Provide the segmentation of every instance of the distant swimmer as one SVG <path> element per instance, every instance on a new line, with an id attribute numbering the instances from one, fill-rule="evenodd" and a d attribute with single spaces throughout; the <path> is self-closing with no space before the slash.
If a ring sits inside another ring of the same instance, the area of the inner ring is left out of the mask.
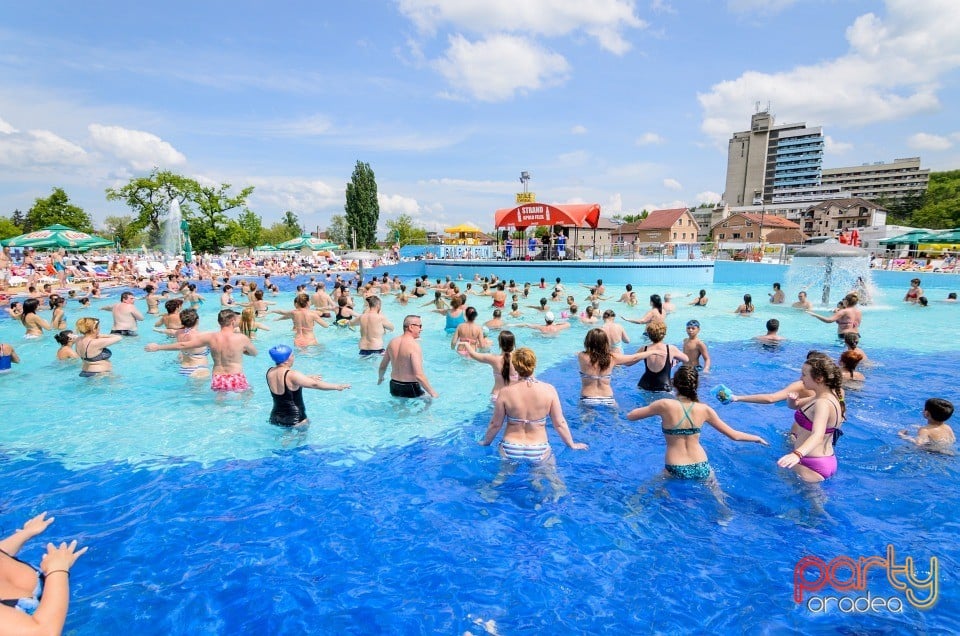
<path id="1" fill-rule="evenodd" d="M 120 302 L 116 304 L 100 308 L 105 311 L 111 311 L 113 318 L 113 325 L 110 333 L 127 337 L 138 336 L 137 323 L 144 320 L 144 316 L 138 311 L 134 305 L 135 299 L 132 292 L 126 291 L 121 294 Z"/>
<path id="2" fill-rule="evenodd" d="M 922 415 L 926 421 L 925 425 L 919 427 L 916 436 L 910 436 L 906 429 L 899 431 L 898 435 L 902 439 L 909 441 L 926 450 L 948 454 L 953 454 L 952 446 L 957 442 L 953 429 L 945 422 L 953 415 L 954 406 L 950 401 L 940 398 L 929 398 L 925 403 Z"/>
<path id="3" fill-rule="evenodd" d="M 321 318 L 319 311 L 309 309 L 310 299 L 306 293 L 298 293 L 294 300 L 295 309 L 291 310 L 271 310 L 282 317 L 277 320 L 289 319 L 293 322 L 294 340 L 295 346 L 304 347 L 318 344 L 313 325 L 319 325 L 326 328 L 330 325 Z M 348 322 L 350 318 L 345 318 Z"/>
<path id="4" fill-rule="evenodd" d="M 853 333 L 858 334 L 860 325 L 862 320 L 862 312 L 857 306 L 860 298 L 854 293 L 848 293 L 841 302 L 841 307 L 830 316 L 826 317 L 817 314 L 811 311 L 806 312 L 810 315 L 825 323 L 837 323 L 838 338 L 842 338 L 846 333 Z"/>
<path id="5" fill-rule="evenodd" d="M 799 291 L 798 294 L 798 300 L 792 304 L 793 308 L 801 309 L 807 311 L 812 310 L 812 303 L 808 300 L 806 291 Z"/>
<path id="6" fill-rule="evenodd" d="M 380 298 L 376 296 L 368 296 L 366 300 L 367 307 L 364 313 L 353 319 L 354 324 L 359 324 L 360 330 L 359 354 L 362 358 L 374 355 L 382 355 L 385 351 L 383 339 L 386 331 L 394 331 L 394 326 L 382 312 Z"/>

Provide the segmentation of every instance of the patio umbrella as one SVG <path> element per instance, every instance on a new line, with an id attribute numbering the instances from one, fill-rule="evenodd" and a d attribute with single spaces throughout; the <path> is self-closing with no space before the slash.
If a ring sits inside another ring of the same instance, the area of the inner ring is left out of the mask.
<path id="1" fill-rule="evenodd" d="M 360 261 L 365 260 L 375 260 L 379 258 L 379 255 L 375 253 L 367 251 L 353 251 L 338 255 L 342 260 L 356 260 Z"/>
<path id="2" fill-rule="evenodd" d="M 932 243 L 956 243 L 960 242 L 960 228 L 953 228 L 955 229 L 943 230 L 936 233 L 930 238 L 935 239 L 930 241 Z"/>
<path id="3" fill-rule="evenodd" d="M 102 247 L 114 246 L 114 242 L 108 239 L 78 231 L 62 225 L 56 224 L 41 229 L 2 241 L 2 245 L 12 247 L 27 247 L 37 249 L 57 249 L 62 248 L 80 251 Z"/>
<path id="4" fill-rule="evenodd" d="M 480 228 L 470 223 L 463 223 L 456 226 L 445 228 L 445 232 L 449 234 L 470 233 L 477 233 L 482 232 Z"/>
<path id="5" fill-rule="evenodd" d="M 272 245 L 266 244 L 267 245 L 262 245 L 254 248 L 255 251 L 266 251 L 264 252 L 278 251 L 277 247 Z"/>
<path id="6" fill-rule="evenodd" d="M 935 233 L 924 229 L 915 229 L 891 238 L 881 239 L 878 243 L 886 245 L 901 244 L 910 244 L 915 245 L 921 243 L 933 242 L 929 239 L 936 237 Z"/>
<path id="7" fill-rule="evenodd" d="M 304 235 L 297 238 L 286 241 L 276 246 L 278 250 L 298 250 L 305 247 L 315 251 L 317 250 L 328 249 L 338 247 L 337 244 L 319 239 L 308 235 Z"/>

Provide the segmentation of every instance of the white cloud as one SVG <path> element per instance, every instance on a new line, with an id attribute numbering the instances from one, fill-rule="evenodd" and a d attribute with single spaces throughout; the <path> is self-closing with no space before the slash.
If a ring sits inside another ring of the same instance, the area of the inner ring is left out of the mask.
<path id="1" fill-rule="evenodd" d="M 81 147 L 48 130 L 33 130 L 22 132 L 0 118 L 0 164 L 21 171 L 29 171 L 35 168 L 49 168 L 59 166 L 76 166 L 86 164 L 89 159 L 88 153 Z"/>
<path id="2" fill-rule="evenodd" d="M 591 152 L 584 150 L 578 150 L 567 153 L 563 153 L 558 156 L 558 164 L 565 167 L 577 167 L 587 165 L 591 158 Z"/>
<path id="3" fill-rule="evenodd" d="M 678 12 L 665 0 L 652 0 L 650 7 L 651 12 L 661 14 L 675 14 Z"/>
<path id="4" fill-rule="evenodd" d="M 916 133 L 908 138 L 907 142 L 908 146 L 916 150 L 939 151 L 946 150 L 952 147 L 953 143 L 949 138 L 942 136 L 926 133 Z"/>
<path id="5" fill-rule="evenodd" d="M 124 128 L 119 126 L 107 126 L 91 123 L 88 127 L 93 146 L 127 162 L 136 170 L 148 170 L 156 166 L 162 167 L 178 165 L 186 162 L 186 157 L 167 142 L 152 133 Z"/>
<path id="6" fill-rule="evenodd" d="M 419 185 L 439 186 L 459 192 L 490 193 L 496 194 L 507 193 L 513 193 L 518 186 L 519 182 L 495 181 L 478 181 L 462 179 L 448 178 L 439 178 L 419 181 Z"/>
<path id="7" fill-rule="evenodd" d="M 960 67 L 960 26 L 955 0 L 930 0 L 920 3 L 910 0 L 886 0 L 887 13 L 882 19 L 871 13 L 859 16 L 847 30 L 848 51 L 838 58 L 774 73 L 747 71 L 736 79 L 720 82 L 697 96 L 705 113 L 701 129 L 717 142 L 725 142 L 733 131 L 746 129 L 748 123 L 746 114 L 753 103 L 775 99 L 774 108 L 779 122 L 812 121 L 818 124 L 855 126 L 898 119 L 939 108 L 938 91 L 940 78 Z"/>
<path id="8" fill-rule="evenodd" d="M 647 24 L 635 15 L 632 0 L 525 0 L 521 3 L 510 0 L 399 0 L 399 8 L 422 32 L 433 34 L 444 24 L 456 31 L 465 31 L 485 35 L 503 33 L 516 33 L 547 37 L 559 37 L 582 31 L 596 38 L 603 48 L 620 56 L 631 48 L 623 34 L 626 29 L 644 28 Z"/>
<path id="9" fill-rule="evenodd" d="M 298 214 L 333 210 L 337 213 L 342 213 L 345 197 L 345 185 L 334 187 L 319 179 L 305 179 L 297 177 L 273 176 L 253 176 L 234 180 L 233 183 L 242 183 L 255 186 L 255 190 L 251 198 L 251 203 L 261 202 L 277 210 L 291 210 Z M 258 205 L 251 205 L 255 210 Z"/>
<path id="10" fill-rule="evenodd" d="M 712 191 L 705 191 L 697 194 L 695 198 L 698 204 L 715 204 L 719 202 L 722 198 L 720 194 Z"/>
<path id="11" fill-rule="evenodd" d="M 399 195 L 386 195 L 378 193 L 378 201 L 381 213 L 387 215 L 395 215 L 406 214 L 412 216 L 419 216 L 422 212 L 421 207 L 416 199 Z"/>
<path id="12" fill-rule="evenodd" d="M 578 135 L 587 134 L 587 128 L 582 125 L 576 125 L 571 128 L 571 134 Z"/>
<path id="13" fill-rule="evenodd" d="M 656 133 L 652 132 L 646 132 L 639 137 L 634 143 L 639 146 L 656 144 L 660 144 L 665 141 L 663 137 Z"/>
<path id="14" fill-rule="evenodd" d="M 682 186 L 678 180 L 671 178 L 667 178 L 662 181 L 664 187 L 673 190 L 681 190 Z"/>
<path id="15" fill-rule="evenodd" d="M 794 4 L 797 0 L 728 0 L 728 7 L 730 11 L 737 13 L 754 13 L 771 14 L 779 12 Z"/>
<path id="16" fill-rule="evenodd" d="M 845 142 L 841 142 L 834 140 L 829 134 L 824 136 L 825 153 L 831 155 L 841 155 L 853 149 L 853 144 Z"/>
<path id="17" fill-rule="evenodd" d="M 622 196 L 620 193 L 616 193 L 611 195 L 606 206 L 602 209 L 609 215 L 620 214 L 623 210 L 623 205 Z"/>
<path id="18" fill-rule="evenodd" d="M 496 35 L 484 40 L 472 43 L 459 34 L 449 37 L 449 47 L 442 58 L 435 60 L 432 64 L 456 90 L 480 101 L 493 102 L 508 100 L 518 92 L 524 92 L 561 84 L 566 81 L 570 70 L 569 65 L 563 56 L 547 50 L 524 38 L 506 35 Z"/>

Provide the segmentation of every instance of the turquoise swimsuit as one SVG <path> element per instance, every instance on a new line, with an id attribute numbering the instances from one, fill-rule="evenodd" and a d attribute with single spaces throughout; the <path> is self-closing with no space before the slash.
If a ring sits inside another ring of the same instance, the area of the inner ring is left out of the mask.
<path id="1" fill-rule="evenodd" d="M 665 470 L 672 476 L 679 479 L 690 480 L 703 480 L 708 478 L 711 473 L 711 468 L 708 461 L 689 464 L 677 465 L 665 464 Z M 687 436 L 698 435 L 701 431 L 701 427 L 695 426 L 690 416 L 690 410 L 692 409 L 693 403 L 688 406 L 683 408 L 684 414 L 683 418 L 690 422 L 690 427 L 676 428 L 661 428 L 664 435 L 679 436 Z"/>

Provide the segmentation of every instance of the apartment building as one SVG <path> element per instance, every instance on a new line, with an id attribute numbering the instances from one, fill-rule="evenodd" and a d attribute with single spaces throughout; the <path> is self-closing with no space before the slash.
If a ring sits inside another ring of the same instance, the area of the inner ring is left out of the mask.
<path id="1" fill-rule="evenodd" d="M 878 162 L 850 167 L 822 169 L 822 183 L 825 188 L 834 188 L 847 193 L 851 196 L 872 199 L 895 199 L 921 195 L 926 191 L 929 181 L 929 169 L 920 169 L 920 157 L 899 158 L 890 163 Z"/>

